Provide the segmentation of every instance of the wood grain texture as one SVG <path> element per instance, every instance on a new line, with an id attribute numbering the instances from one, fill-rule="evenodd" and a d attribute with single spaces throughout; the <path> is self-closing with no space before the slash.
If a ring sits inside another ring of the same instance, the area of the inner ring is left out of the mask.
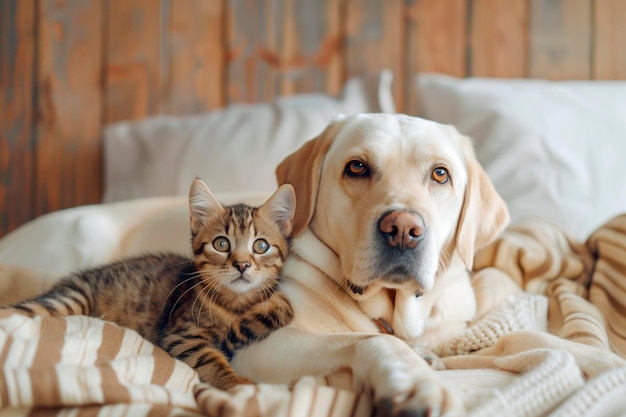
<path id="1" fill-rule="evenodd" d="M 276 91 L 273 68 L 261 56 L 261 47 L 269 49 L 274 38 L 273 31 L 280 19 L 272 16 L 267 17 L 270 21 L 266 21 L 264 14 L 267 3 L 267 0 L 229 0 L 227 6 L 228 40 L 228 73 L 227 102 L 251 102 L 272 99 Z M 271 65 L 276 65 L 275 58 Z M 269 30 L 264 30 L 266 25 Z"/>
<path id="2" fill-rule="evenodd" d="M 340 22 L 335 18 L 341 7 L 341 2 L 337 0 L 322 0 L 314 2 L 291 0 L 261 1 L 241 0 L 229 0 L 227 11 L 229 25 L 228 78 L 229 82 L 227 92 L 229 102 L 249 102 L 270 101 L 277 96 L 316 91 L 325 92 L 338 89 L 338 82 L 341 78 L 341 44 Z"/>
<path id="3" fill-rule="evenodd" d="M 594 0 L 594 30 L 593 37 L 594 41 L 593 70 L 593 79 L 626 79 L 626 1 L 622 0 Z"/>
<path id="4" fill-rule="evenodd" d="M 0 5 L 0 237 L 33 217 L 33 181 L 34 127 L 33 123 L 34 95 L 35 29 L 35 0 L 1 0 Z"/>
<path id="5" fill-rule="evenodd" d="M 394 93 L 398 111 L 419 114 L 414 77 L 420 72 L 440 72 L 456 76 L 529 77 L 556 79 L 626 79 L 626 0 L 172 0 L 0 0 L 0 235 L 40 213 L 101 200 L 101 127 L 106 123 L 139 118 L 160 113 L 186 114 L 215 109 L 231 102 L 267 102 L 280 95 L 308 92 L 339 93 L 348 77 L 373 75 L 385 67 L 394 71 Z"/>
<path id="6" fill-rule="evenodd" d="M 415 75 L 419 72 L 436 72 L 461 77 L 467 75 L 467 47 L 468 43 L 467 28 L 467 19 L 468 7 L 467 0 L 420 0 L 409 2 L 410 6 L 408 10 L 408 43 L 406 52 L 409 57 L 406 90 L 408 95 L 407 100 L 407 112 L 411 114 L 418 114 L 418 102 L 415 91 Z"/>
<path id="7" fill-rule="evenodd" d="M 340 93 L 345 83 L 346 77 L 345 41 L 346 11 L 345 0 L 328 0 L 326 13 L 327 15 L 327 47 L 326 51 L 329 52 L 327 59 L 326 72 L 326 93 L 334 96 Z"/>
<path id="8" fill-rule="evenodd" d="M 107 123 L 125 120 L 137 119 L 168 111 L 167 91 L 168 83 L 162 80 L 167 80 L 168 60 L 161 60 L 164 41 L 162 31 L 169 17 L 161 15 L 169 10 L 167 2 L 162 3 L 158 0 L 131 0 L 127 1 L 108 1 L 106 20 L 106 92 L 105 119 Z"/>
<path id="9" fill-rule="evenodd" d="M 170 112 L 174 114 L 192 114 L 222 107 L 225 103 L 225 65 L 226 43 L 224 38 L 225 30 L 223 17 L 225 4 L 224 0 L 169 0 L 171 17 L 168 38 L 170 66 Z"/>
<path id="10" fill-rule="evenodd" d="M 83 204 L 99 202 L 101 194 L 101 155 L 100 134 L 102 103 L 101 85 L 102 73 L 102 3 L 98 0 L 69 0 L 62 2 L 51 0 L 41 0 L 38 23 L 38 35 L 39 57 L 37 67 L 38 110 L 36 164 L 36 215 L 53 210 Z"/>
<path id="11" fill-rule="evenodd" d="M 473 0 L 471 14 L 471 30 L 470 75 L 482 77 L 520 78 L 526 77 L 527 71 L 528 37 L 528 0 L 503 1 L 499 0 Z"/>
<path id="12" fill-rule="evenodd" d="M 405 93 L 407 89 L 406 66 L 408 57 L 405 52 L 406 22 L 405 0 L 391 0 L 383 2 L 376 0 L 348 0 L 346 6 L 346 70 L 347 78 L 374 75 L 385 69 L 391 69 L 394 74 L 394 97 L 397 111 L 402 112 L 405 107 Z"/>
<path id="13" fill-rule="evenodd" d="M 336 17 L 341 16 L 341 2 L 337 0 L 317 0 L 316 2 L 292 0 L 286 0 L 290 13 L 286 13 L 283 17 L 283 35 L 281 39 L 282 58 L 282 83 L 281 94 L 290 94 L 310 92 L 332 93 L 331 89 L 337 90 L 338 85 L 337 81 L 343 81 L 341 74 L 336 73 L 342 69 L 343 35 L 340 22 Z"/>
<path id="14" fill-rule="evenodd" d="M 529 56 L 529 76 L 534 78 L 557 79 L 589 79 L 591 75 L 592 15 L 591 0 L 531 0 L 530 23 L 531 32 Z"/>

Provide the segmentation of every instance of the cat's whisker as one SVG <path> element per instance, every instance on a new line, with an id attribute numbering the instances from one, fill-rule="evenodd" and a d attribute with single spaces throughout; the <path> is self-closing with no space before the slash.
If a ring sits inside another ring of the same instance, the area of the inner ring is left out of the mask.
<path id="1" fill-rule="evenodd" d="M 208 312 L 210 322 L 213 322 L 212 308 L 215 304 L 217 300 L 219 289 L 220 283 L 218 279 L 212 279 L 207 282 L 205 280 L 205 286 L 202 291 L 207 292 L 203 300 L 201 308 L 203 306 L 207 296 L 210 294 L 211 296 Z M 203 277 L 213 278 L 213 274 L 209 271 L 203 271 Z"/>
<path id="2" fill-rule="evenodd" d="M 269 299 L 271 296 L 273 292 L 273 287 L 269 285 L 269 283 L 264 282 L 261 287 L 261 297 L 262 301 L 265 306 L 265 314 L 268 315 L 269 313 Z M 265 300 L 262 299 L 265 294 Z"/>
<path id="3" fill-rule="evenodd" d="M 210 293 L 210 287 L 206 286 L 200 291 L 205 293 L 205 294 L 200 306 L 198 316 L 198 326 L 200 326 L 200 316 L 202 312 L 202 310 L 206 301 L 206 299 Z M 209 316 L 211 317 L 210 313 Z"/>
<path id="4" fill-rule="evenodd" d="M 257 288 L 260 297 L 260 301 L 266 308 L 266 315 L 267 313 L 267 306 L 269 298 L 267 295 L 267 289 L 265 283 L 266 282 L 262 282 Z"/>
<path id="5" fill-rule="evenodd" d="M 221 287 L 221 283 L 218 281 L 216 281 L 211 292 L 211 298 L 209 308 L 209 316 L 211 321 L 213 321 L 212 311 L 217 302 L 217 298 Z"/>
<path id="6" fill-rule="evenodd" d="M 196 297 L 195 297 L 191 307 L 191 317 L 192 321 L 195 321 L 194 317 L 195 307 L 198 300 L 201 295 L 206 288 L 206 286 L 204 286 L 196 293 Z M 199 327 L 200 325 L 200 311 L 198 311 L 197 318 L 197 323 Z M 201 311 L 201 304 L 199 308 Z"/>
<path id="7" fill-rule="evenodd" d="M 185 260 L 181 260 L 181 262 L 178 262 L 170 264 L 169 264 L 163 268 L 165 269 L 170 269 L 175 267 L 179 267 L 187 264 L 188 262 L 188 260 L 186 258 Z"/>
<path id="8" fill-rule="evenodd" d="M 171 319 L 172 314 L 178 304 L 186 294 L 193 290 L 196 287 L 202 284 L 202 280 L 193 285 L 181 294 L 171 308 L 168 317 L 168 321 L 172 320 Z"/>
<path id="9" fill-rule="evenodd" d="M 191 275 L 190 273 L 191 277 L 184 280 L 179 283 L 174 287 L 172 289 L 165 298 L 163 309 L 164 307 L 165 309 L 167 302 L 176 289 L 188 282 L 193 280 L 196 279 L 197 275 L 196 273 L 192 274 Z"/>
<path id="10" fill-rule="evenodd" d="M 216 280 L 212 282 L 212 283 L 210 291 L 210 295 L 211 295 L 209 307 L 210 316 L 211 320 L 213 320 L 212 313 L 213 307 L 216 305 L 219 294 L 220 288 L 221 288 L 221 284 L 219 280 Z"/>

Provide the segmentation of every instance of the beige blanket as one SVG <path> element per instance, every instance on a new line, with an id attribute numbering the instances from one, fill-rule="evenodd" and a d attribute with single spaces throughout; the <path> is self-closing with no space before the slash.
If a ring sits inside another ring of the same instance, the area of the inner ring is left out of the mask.
<path id="1" fill-rule="evenodd" d="M 567 416 L 584 415 L 613 416 L 626 413 L 626 229 L 626 214 L 610 222 L 593 234 L 584 245 L 572 241 L 563 232 L 548 224 L 529 222 L 509 228 L 498 241 L 481 251 L 476 258 L 474 283 L 479 304 L 479 316 L 466 331 L 447 345 L 445 361 L 448 370 L 438 372 L 442 382 L 464 399 L 469 416 Z M 100 320 L 76 316 L 63 319 L 45 318 L 32 319 L 0 311 L 0 415 L 79 415 L 151 416 L 170 415 L 251 416 L 368 416 L 375 412 L 370 396 L 353 390 L 351 375 L 345 372 L 321 378 L 304 378 L 288 386 L 274 385 L 242 386 L 227 394 L 200 383 L 193 371 L 141 338 L 134 332 Z M 34 272 L 0 267 L 0 303 L 31 295 L 48 285 L 50 277 Z"/>

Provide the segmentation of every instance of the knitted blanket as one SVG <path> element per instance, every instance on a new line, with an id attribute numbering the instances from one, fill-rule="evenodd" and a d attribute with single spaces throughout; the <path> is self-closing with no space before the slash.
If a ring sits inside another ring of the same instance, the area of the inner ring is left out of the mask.
<path id="1" fill-rule="evenodd" d="M 469 416 L 611 416 L 626 413 L 626 219 L 625 215 L 611 221 L 594 233 L 584 244 L 575 242 L 554 226 L 538 222 L 527 222 L 510 227 L 499 239 L 476 255 L 474 282 L 479 309 L 476 319 L 465 331 L 446 345 L 444 361 L 448 369 L 436 372 L 442 382 L 463 399 Z M 0 310 L 0 415 L 108 415 L 125 416 L 196 415 L 229 416 L 369 416 L 375 413 L 369 394 L 354 390 L 351 373 L 344 371 L 324 377 L 307 377 L 287 385 L 240 386 L 227 394 L 199 382 L 194 371 L 144 340 L 135 332 L 101 320 L 79 316 L 63 318 L 30 318 Z M 0 289 L 5 300 L 25 295 L 16 284 L 16 271 L 0 267 Z M 18 278 L 36 287 L 37 278 L 21 270 Z"/>

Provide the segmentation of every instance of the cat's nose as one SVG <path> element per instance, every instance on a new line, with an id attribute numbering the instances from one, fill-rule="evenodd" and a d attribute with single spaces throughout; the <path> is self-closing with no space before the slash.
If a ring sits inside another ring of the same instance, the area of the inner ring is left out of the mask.
<path id="1" fill-rule="evenodd" d="M 240 262 L 236 261 L 232 263 L 242 274 L 249 266 L 250 268 L 250 263 L 248 262 Z"/>

